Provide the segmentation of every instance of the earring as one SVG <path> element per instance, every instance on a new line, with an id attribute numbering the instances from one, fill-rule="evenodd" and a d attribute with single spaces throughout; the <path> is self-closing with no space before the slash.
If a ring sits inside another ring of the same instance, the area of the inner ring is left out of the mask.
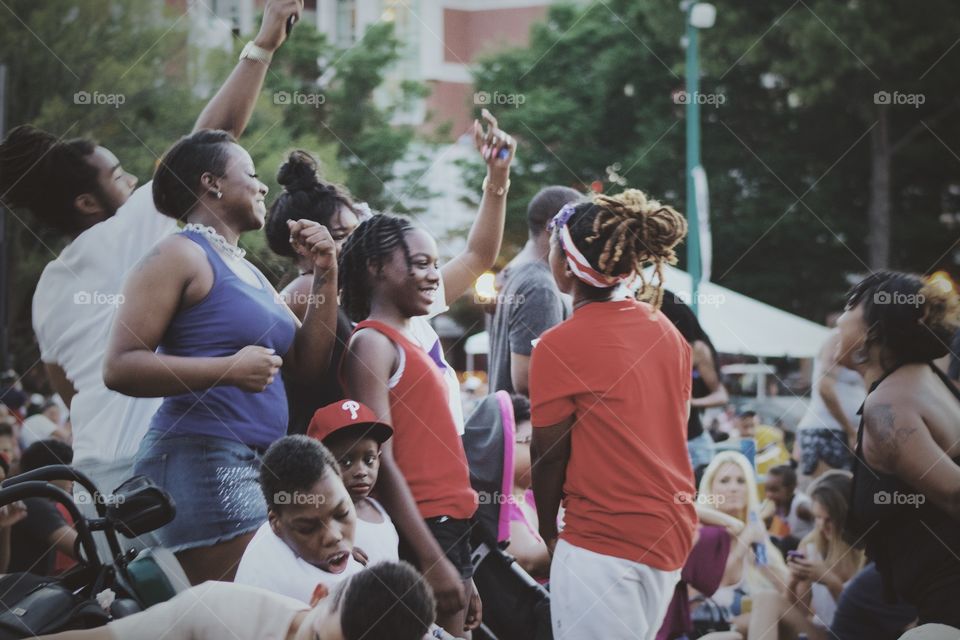
<path id="1" fill-rule="evenodd" d="M 216 197 L 217 199 L 221 199 L 223 195 L 222 191 L 217 191 L 216 193 Z"/>

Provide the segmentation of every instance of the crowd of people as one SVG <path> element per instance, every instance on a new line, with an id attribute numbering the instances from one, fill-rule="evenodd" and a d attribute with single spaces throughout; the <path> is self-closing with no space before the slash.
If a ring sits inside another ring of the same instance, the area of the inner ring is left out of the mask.
<path id="1" fill-rule="evenodd" d="M 0 192 L 72 241 L 40 277 L 33 303 L 33 324 L 51 390 L 31 399 L 15 376 L 4 375 L 0 400 L 0 470 L 4 477 L 53 464 L 74 464 L 107 490 L 133 475 L 145 475 L 174 498 L 177 514 L 152 541 L 174 553 L 192 587 L 163 603 L 99 629 L 64 633 L 63 638 L 201 637 L 376 638 L 468 637 L 479 632 L 484 614 L 471 551 L 479 497 L 471 481 L 459 384 L 430 320 L 466 292 L 500 254 L 516 142 L 485 109 L 471 134 L 486 168 L 479 209 L 463 251 L 441 265 L 437 239 L 406 217 L 372 211 L 342 186 L 325 180 L 310 150 L 293 150 L 276 172 L 283 191 L 271 199 L 241 138 L 273 55 L 300 9 L 298 0 L 268 0 L 260 31 L 190 132 L 165 150 L 151 181 L 141 187 L 110 151 L 89 139 L 65 140 L 25 124 L 12 130 L 0 147 Z M 876 272 L 854 287 L 835 329 L 815 361 L 811 404 L 798 429 L 794 451 L 752 406 L 735 409 L 728 443 L 716 442 L 702 410 L 730 404 L 710 337 L 661 275 L 688 231 L 682 213 L 638 190 L 587 196 L 567 186 L 546 186 L 527 203 L 528 241 L 498 274 L 489 353 L 490 392 L 511 393 L 514 430 L 507 553 L 549 591 L 552 632 L 555 638 L 896 638 L 915 625 L 960 625 L 960 390 L 936 365 L 960 328 L 960 305 L 955 290 L 907 273 Z M 71 515 L 42 497 L 0 509 L 0 572 L 62 573 L 78 561 Z M 240 235 L 263 232 L 272 251 L 289 260 L 291 274 L 279 292 L 238 245 Z"/>

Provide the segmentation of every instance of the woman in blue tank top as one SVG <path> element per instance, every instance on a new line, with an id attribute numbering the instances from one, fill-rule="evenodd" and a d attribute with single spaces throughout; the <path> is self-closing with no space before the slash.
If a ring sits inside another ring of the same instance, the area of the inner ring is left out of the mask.
<path id="1" fill-rule="evenodd" d="M 260 229 L 264 224 L 266 187 L 258 180 L 250 155 L 225 131 L 200 130 L 182 139 L 167 151 L 154 175 L 153 194 L 158 211 L 187 223 L 181 232 L 162 240 L 128 276 L 105 361 L 104 378 L 107 387 L 134 397 L 165 397 L 138 452 L 134 472 L 147 475 L 173 495 L 178 517 L 159 532 L 161 543 L 175 552 L 193 584 L 211 579 L 230 580 L 249 539 L 266 518 L 266 506 L 257 481 L 260 454 L 287 431 L 286 375 L 306 383 L 318 383 L 329 363 L 336 329 L 336 247 L 326 228 L 312 221 L 290 221 L 291 242 L 300 253 L 313 257 L 314 270 L 311 303 L 301 325 L 263 275 L 245 259 L 236 242 L 242 232 Z"/>

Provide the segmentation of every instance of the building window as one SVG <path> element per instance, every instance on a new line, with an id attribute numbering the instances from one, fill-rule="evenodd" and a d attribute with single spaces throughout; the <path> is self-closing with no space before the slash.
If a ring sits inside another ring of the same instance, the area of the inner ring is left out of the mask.
<path id="1" fill-rule="evenodd" d="M 356 29 L 356 0 L 337 0 L 336 29 L 336 44 L 341 47 L 348 47 L 355 43 L 357 38 Z"/>

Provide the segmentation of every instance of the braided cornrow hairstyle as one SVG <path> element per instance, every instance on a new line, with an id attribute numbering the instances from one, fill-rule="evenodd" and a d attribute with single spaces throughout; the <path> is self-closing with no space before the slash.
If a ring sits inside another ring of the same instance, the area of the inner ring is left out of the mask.
<path id="1" fill-rule="evenodd" d="M 647 197 L 641 190 L 629 189 L 615 196 L 597 195 L 592 202 L 578 204 L 568 223 L 571 235 L 578 248 L 594 269 L 608 276 L 614 277 L 636 273 L 643 285 L 637 294 L 648 300 L 657 308 L 661 304 L 663 282 L 662 265 L 677 263 L 675 247 L 687 234 L 687 223 L 683 216 L 673 208 Z M 642 270 L 646 263 L 653 263 L 655 270 L 656 282 L 647 283 Z"/>
<path id="2" fill-rule="evenodd" d="M 289 243 L 289 229 L 287 225 L 288 220 L 308 219 L 329 227 L 331 220 L 342 207 L 358 213 L 352 198 L 346 190 L 332 183 L 322 180 L 318 174 L 318 162 L 308 151 L 296 150 L 289 154 L 287 159 L 278 170 L 277 179 L 283 190 L 270 206 L 265 226 L 265 231 L 270 249 L 278 255 L 293 258 L 297 255 Z"/>
<path id="3" fill-rule="evenodd" d="M 385 263 L 396 249 L 401 248 L 408 268 L 412 273 L 412 261 L 409 249 L 405 239 L 405 234 L 414 228 L 408 219 L 393 215 L 380 213 L 375 215 L 361 223 L 349 237 L 343 247 L 338 259 L 339 285 L 341 293 L 341 305 L 351 319 L 356 322 L 364 320 L 370 314 L 370 298 L 371 284 L 368 280 L 368 265 L 375 265 L 378 273 L 382 272 Z"/>
<path id="4" fill-rule="evenodd" d="M 44 223 L 62 233 L 74 233 L 84 230 L 84 217 L 78 214 L 74 205 L 75 197 L 89 192 L 102 200 L 102 192 L 97 179 L 97 171 L 87 159 L 96 151 L 97 142 L 87 139 L 60 141 L 50 133 L 29 125 L 21 125 L 12 130 L 0 146 L 0 192 L 6 205 L 12 208 L 27 208 Z"/>

